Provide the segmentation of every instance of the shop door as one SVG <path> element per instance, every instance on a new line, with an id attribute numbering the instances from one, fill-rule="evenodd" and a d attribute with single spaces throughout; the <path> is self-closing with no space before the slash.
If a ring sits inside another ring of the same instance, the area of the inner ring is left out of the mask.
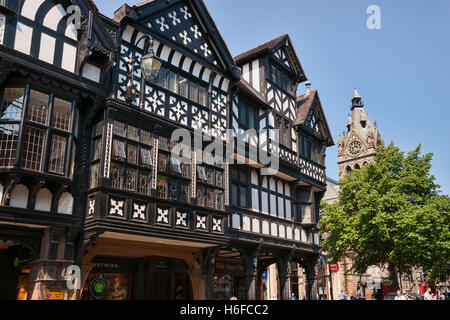
<path id="1" fill-rule="evenodd" d="M 163 271 L 157 272 L 152 273 L 149 286 L 149 293 L 148 300 L 173 300 L 174 298 L 172 294 L 172 275 L 168 272 Z"/>

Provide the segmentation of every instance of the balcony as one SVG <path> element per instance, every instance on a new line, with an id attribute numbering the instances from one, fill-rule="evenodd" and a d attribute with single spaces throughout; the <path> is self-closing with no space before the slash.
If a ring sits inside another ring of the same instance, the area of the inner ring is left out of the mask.
<path id="1" fill-rule="evenodd" d="M 326 184 L 326 179 L 325 168 L 303 157 L 299 157 L 299 162 L 302 174 L 319 182 L 323 184 Z"/>

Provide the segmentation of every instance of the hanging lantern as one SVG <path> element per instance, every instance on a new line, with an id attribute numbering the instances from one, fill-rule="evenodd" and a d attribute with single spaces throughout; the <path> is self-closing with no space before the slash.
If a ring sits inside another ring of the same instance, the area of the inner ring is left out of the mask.
<path id="1" fill-rule="evenodd" d="M 142 58 L 141 65 L 141 69 L 146 80 L 155 80 L 160 70 L 162 65 L 162 61 L 155 55 L 152 48 L 150 48 L 149 53 L 148 53 Z"/>

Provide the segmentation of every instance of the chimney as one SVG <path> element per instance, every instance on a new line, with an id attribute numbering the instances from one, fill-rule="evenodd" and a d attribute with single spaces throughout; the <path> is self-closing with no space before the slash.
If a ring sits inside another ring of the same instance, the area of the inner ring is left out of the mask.
<path id="1" fill-rule="evenodd" d="M 311 92 L 311 81 L 310 83 L 309 81 L 305 83 L 306 89 L 306 95 L 309 95 Z"/>

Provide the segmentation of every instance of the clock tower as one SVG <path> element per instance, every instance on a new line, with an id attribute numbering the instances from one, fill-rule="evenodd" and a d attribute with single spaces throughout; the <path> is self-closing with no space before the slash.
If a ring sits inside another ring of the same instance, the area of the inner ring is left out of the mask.
<path id="1" fill-rule="evenodd" d="M 338 145 L 338 154 L 339 176 L 341 178 L 346 174 L 359 169 L 364 165 L 372 161 L 376 154 L 376 148 L 384 142 L 378 130 L 376 122 L 372 124 L 364 108 L 362 98 L 355 88 L 352 100 L 351 112 L 352 112 L 348 120 L 347 127 L 343 134 L 339 136 Z"/>

